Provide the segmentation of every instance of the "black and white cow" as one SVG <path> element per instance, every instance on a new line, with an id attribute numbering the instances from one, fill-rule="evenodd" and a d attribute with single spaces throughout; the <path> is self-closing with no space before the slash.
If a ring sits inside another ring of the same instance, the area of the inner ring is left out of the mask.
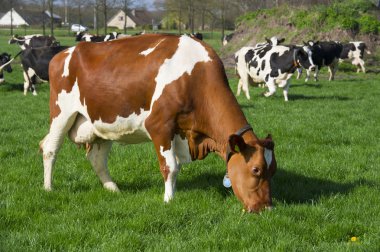
<path id="1" fill-rule="evenodd" d="M 99 42 L 110 41 L 115 39 L 119 39 L 121 38 L 131 36 L 129 35 L 123 34 L 115 32 L 110 33 L 106 35 L 102 35 L 98 36 L 89 34 L 90 33 L 78 32 L 76 36 L 76 37 L 75 41 L 80 42 L 78 41 L 95 42 Z"/>
<path id="2" fill-rule="evenodd" d="M 329 77 L 329 81 L 333 80 L 336 72 L 338 68 L 339 60 L 343 47 L 341 43 L 332 41 L 319 41 L 315 42 L 311 41 L 306 42 L 310 46 L 312 53 L 312 57 L 313 61 L 316 66 L 314 76 L 315 81 L 319 80 L 318 79 L 318 75 L 319 71 L 323 66 L 327 66 L 329 71 L 330 76 Z M 310 69 L 306 69 L 307 75 L 305 81 L 306 82 L 310 79 Z M 299 68 L 298 71 L 297 79 L 299 79 L 302 73 L 302 68 Z"/>
<path id="3" fill-rule="evenodd" d="M 20 36 L 16 35 L 14 36 L 9 40 L 9 44 L 18 44 L 23 51 L 27 48 L 35 48 L 49 46 L 59 46 L 59 42 L 56 40 L 54 36 L 44 36 L 39 34 L 36 34 L 32 35 Z"/>
<path id="4" fill-rule="evenodd" d="M 241 87 L 243 90 L 247 98 L 250 99 L 248 88 L 250 80 L 257 83 L 265 82 L 269 92 L 264 93 L 264 96 L 268 97 L 273 95 L 276 90 L 276 84 L 283 89 L 283 93 L 285 101 L 288 101 L 288 91 L 290 84 L 288 80 L 292 76 L 296 69 L 302 66 L 303 67 L 311 70 L 315 68 L 312 58 L 312 53 L 309 46 L 307 45 L 301 47 L 292 45 L 275 45 L 267 44 L 257 47 L 244 47 L 235 53 L 237 75 L 238 74 L 240 78 L 237 95 L 240 95 Z"/>
<path id="5" fill-rule="evenodd" d="M 222 37 L 222 42 L 223 46 L 226 46 L 230 41 L 233 37 L 234 35 L 234 33 L 229 34 L 225 35 Z"/>
<path id="6" fill-rule="evenodd" d="M 2 53 L 0 56 L 0 83 L 3 83 L 4 81 L 3 69 L 9 73 L 13 72 L 12 71 L 11 64 L 10 65 L 11 59 L 11 55 L 10 55 L 7 53 Z"/>
<path id="7" fill-rule="evenodd" d="M 363 61 L 364 56 L 364 52 L 365 50 L 367 54 L 371 54 L 371 53 L 367 48 L 366 44 L 364 42 L 360 41 L 355 41 L 357 42 L 351 42 L 344 44 L 343 45 L 343 49 L 340 55 L 340 59 L 343 60 L 347 60 L 345 59 L 351 60 L 352 58 L 352 64 L 356 66 L 357 68 L 357 72 L 360 72 L 361 69 L 364 74 L 366 70 L 364 66 L 365 64 L 364 59 Z"/>
<path id="8" fill-rule="evenodd" d="M 33 95 L 37 95 L 36 88 L 36 84 L 41 81 L 48 81 L 49 77 L 48 73 L 49 63 L 54 56 L 58 53 L 68 48 L 68 46 L 53 46 L 51 47 L 29 48 L 22 51 L 21 56 L 21 62 L 24 73 L 24 95 L 26 95 L 28 89 L 32 89 Z"/>

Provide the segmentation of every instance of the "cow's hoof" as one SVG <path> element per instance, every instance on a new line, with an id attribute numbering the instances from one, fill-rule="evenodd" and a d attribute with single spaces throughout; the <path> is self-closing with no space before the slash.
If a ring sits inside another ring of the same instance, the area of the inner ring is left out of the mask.
<path id="1" fill-rule="evenodd" d="M 120 192 L 120 191 L 117 186 L 114 182 L 107 182 L 105 183 L 104 183 L 103 187 L 109 191 L 114 192 Z"/>
<path id="2" fill-rule="evenodd" d="M 266 92 L 262 94 L 266 97 L 274 96 L 272 95 L 275 93 Z"/>
<path id="3" fill-rule="evenodd" d="M 52 187 L 50 186 L 44 186 L 44 190 L 48 192 L 52 191 Z"/>
<path id="4" fill-rule="evenodd" d="M 164 197 L 164 201 L 165 203 L 169 203 L 173 198 L 173 195 L 169 195 L 165 194 Z"/>

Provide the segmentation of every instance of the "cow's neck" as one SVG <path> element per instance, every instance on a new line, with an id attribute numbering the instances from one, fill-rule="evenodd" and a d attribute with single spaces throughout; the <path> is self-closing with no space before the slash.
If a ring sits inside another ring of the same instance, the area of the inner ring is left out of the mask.
<path id="1" fill-rule="evenodd" d="M 237 132 L 248 124 L 248 123 L 240 107 L 232 93 L 227 91 L 223 96 L 223 92 L 218 92 L 218 97 L 212 100 L 212 104 L 210 104 L 210 100 L 204 101 L 208 103 L 207 106 L 201 106 L 202 110 L 197 112 L 200 113 L 194 117 L 195 121 L 194 128 L 190 131 L 187 132 L 190 134 L 187 138 L 192 140 L 189 143 L 193 159 L 202 159 L 210 152 L 215 152 L 221 156 L 225 161 L 229 137 Z M 257 137 L 252 130 L 249 130 L 241 134 L 245 142 L 258 141 Z"/>

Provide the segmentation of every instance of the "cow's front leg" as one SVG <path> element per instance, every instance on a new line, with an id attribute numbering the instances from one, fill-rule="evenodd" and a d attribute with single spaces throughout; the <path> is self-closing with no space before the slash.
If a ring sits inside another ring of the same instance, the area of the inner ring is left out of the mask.
<path id="1" fill-rule="evenodd" d="M 318 79 L 319 68 L 316 64 L 315 69 L 314 75 L 314 79 L 317 83 Z"/>
<path id="2" fill-rule="evenodd" d="M 108 170 L 107 162 L 108 160 L 108 155 L 110 151 L 112 146 L 112 142 L 110 141 L 105 141 L 107 142 L 97 143 L 92 145 L 89 152 L 87 153 L 87 157 L 90 161 L 94 170 L 102 183 L 104 188 L 105 188 L 110 191 L 117 192 L 119 191 L 117 185 L 113 182 Z"/>
<path id="3" fill-rule="evenodd" d="M 290 86 L 290 83 L 289 82 L 285 80 L 286 81 L 282 81 L 286 83 L 285 84 L 283 87 L 283 91 L 284 99 L 286 101 L 288 101 L 288 90 Z"/>
<path id="4" fill-rule="evenodd" d="M 267 97 L 272 96 L 276 91 L 275 80 L 271 78 L 266 82 L 266 84 L 268 88 L 268 92 L 264 93 L 264 96 Z"/>
<path id="5" fill-rule="evenodd" d="M 165 186 L 164 201 L 169 202 L 172 198 L 173 200 L 176 184 L 176 178 L 178 173 L 180 169 L 180 165 L 177 162 L 174 151 L 174 142 L 172 141 L 170 149 L 165 150 L 163 146 L 158 147 L 160 148 L 158 155 L 159 156 L 160 170 L 163 176 L 165 182 Z"/>
<path id="6" fill-rule="evenodd" d="M 150 132 L 156 151 L 158 158 L 160 168 L 165 184 L 165 188 L 164 201 L 169 202 L 174 196 L 177 175 L 180 169 L 180 166 L 176 158 L 175 151 L 175 143 L 173 134 L 166 131 L 170 126 L 166 125 L 168 128 L 162 128 L 153 127 L 156 129 L 147 130 Z M 157 122 L 154 124 L 157 126 Z"/>

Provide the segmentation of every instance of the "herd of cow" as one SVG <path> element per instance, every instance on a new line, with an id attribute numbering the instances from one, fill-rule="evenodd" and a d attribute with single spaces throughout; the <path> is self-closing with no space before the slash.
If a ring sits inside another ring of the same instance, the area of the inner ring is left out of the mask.
<path id="1" fill-rule="evenodd" d="M 66 135 L 76 144 L 85 148 L 87 156 L 104 187 L 112 191 L 119 191 L 108 172 L 107 159 L 113 142 L 132 144 L 150 141 L 154 144 L 165 185 L 164 201 L 169 202 L 174 196 L 177 175 L 182 164 L 205 158 L 211 152 L 217 153 L 227 163 L 226 185 L 231 184 L 235 194 L 249 213 L 272 208 L 270 181 L 276 170 L 274 143 L 270 135 L 261 139 L 254 133 L 229 86 L 223 64 L 216 52 L 197 36 L 153 34 L 148 34 L 119 39 L 115 33 L 113 40 L 99 43 L 83 42 L 71 47 L 61 46 L 54 38 L 38 35 L 12 38 L 9 42 L 21 45 L 21 61 L 24 73 L 24 95 L 29 88 L 36 94 L 35 85 L 37 78 L 50 81 L 50 131 L 40 143 L 44 168 L 44 189 L 52 190 L 53 167 L 59 150 Z M 240 77 L 238 93 L 242 87 L 248 98 L 248 84 L 250 79 L 256 82 L 265 82 L 269 91 L 264 95 L 269 96 L 275 92 L 275 83 L 284 88 L 284 96 L 287 101 L 288 79 L 297 69 L 318 70 L 323 66 L 329 66 L 332 80 L 336 62 L 345 53 L 350 57 L 359 51 L 361 61 L 364 48 L 361 43 L 353 43 L 353 48 L 337 42 L 308 42 L 301 46 L 293 45 L 282 45 L 283 41 L 274 37 L 265 43 L 252 47 L 244 47 L 236 53 L 236 70 Z M 1 54 L 1 67 L 10 72 L 10 54 Z M 96 37 L 78 34 L 76 40 L 95 41 Z"/>
<path id="2" fill-rule="evenodd" d="M 235 53 L 236 71 L 240 78 L 238 85 L 237 95 L 239 96 L 242 88 L 245 93 L 246 97 L 250 99 L 248 88 L 250 83 L 265 83 L 269 90 L 263 94 L 267 97 L 273 95 L 276 91 L 276 84 L 283 89 L 284 100 L 288 102 L 289 79 L 297 69 L 298 73 L 297 80 L 301 76 L 303 67 L 308 72 L 305 81 L 309 80 L 311 71 L 315 71 L 314 76 L 315 81 L 317 81 L 319 71 L 323 66 L 327 66 L 330 74 L 329 81 L 333 80 L 338 67 L 339 61 L 347 59 L 351 59 L 353 65 L 357 66 L 357 72 L 361 70 L 365 73 L 363 56 L 365 51 L 370 55 L 365 43 L 360 41 L 356 42 L 342 43 L 335 41 L 310 41 L 306 42 L 302 45 L 282 45 L 284 39 L 280 39 L 273 37 L 265 43 L 260 43 L 253 47 L 244 47 Z"/>

